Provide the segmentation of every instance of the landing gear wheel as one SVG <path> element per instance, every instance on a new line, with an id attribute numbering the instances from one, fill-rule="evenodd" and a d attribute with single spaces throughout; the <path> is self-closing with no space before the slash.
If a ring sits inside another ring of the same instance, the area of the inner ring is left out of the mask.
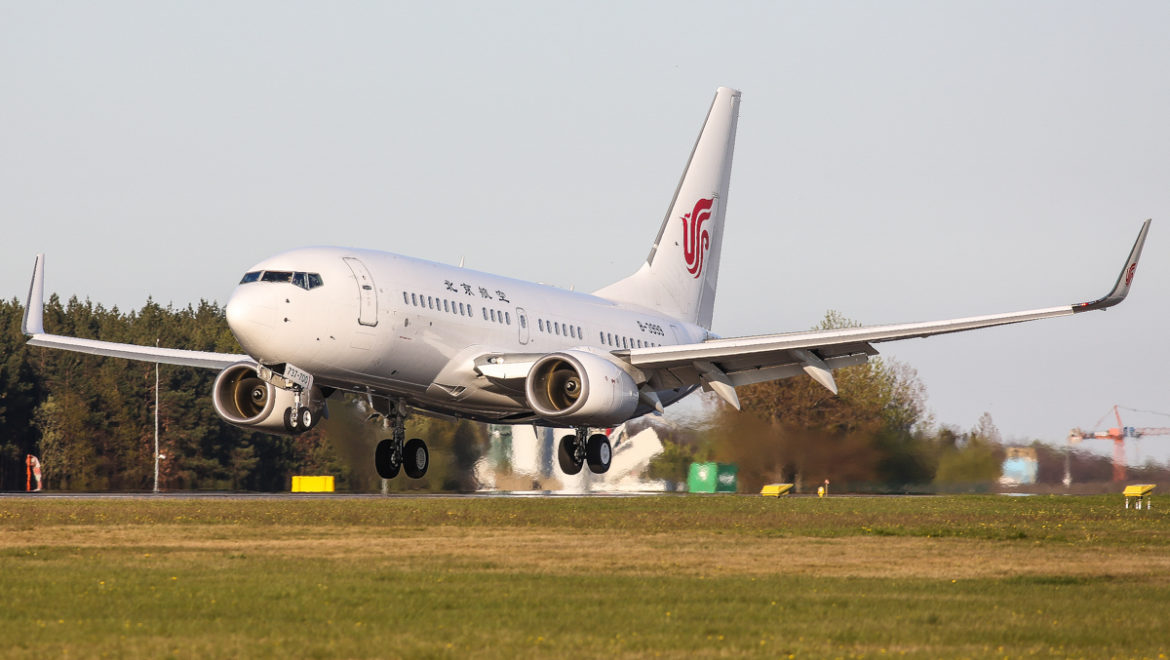
<path id="1" fill-rule="evenodd" d="M 611 445 L 607 437 L 603 434 L 594 434 L 588 438 L 586 446 L 586 459 L 591 471 L 596 474 L 603 474 L 607 472 L 610 466 L 612 455 Z"/>
<path id="2" fill-rule="evenodd" d="M 576 436 L 570 435 L 562 436 L 558 449 L 558 460 L 561 470 L 567 475 L 576 475 L 582 470 L 583 462 L 577 456 L 577 440 Z"/>
<path id="3" fill-rule="evenodd" d="M 311 409 L 306 407 L 301 407 L 298 412 L 297 417 L 297 421 L 299 429 L 305 431 L 312 429 L 317 422 L 317 418 Z"/>
<path id="4" fill-rule="evenodd" d="M 425 443 L 423 440 L 416 438 L 408 441 L 405 445 L 403 453 L 403 468 L 409 478 L 418 479 L 425 475 L 429 464 L 429 452 Z"/>
<path id="5" fill-rule="evenodd" d="M 284 425 L 287 431 L 294 433 L 298 433 L 302 430 L 298 426 L 299 416 L 295 414 L 293 408 L 290 407 L 285 410 L 283 417 Z"/>
<path id="6" fill-rule="evenodd" d="M 392 479 L 398 475 L 401 465 L 401 455 L 396 451 L 396 447 L 394 441 L 390 439 L 385 439 L 378 443 L 375 453 L 375 468 L 380 477 L 384 479 Z"/>

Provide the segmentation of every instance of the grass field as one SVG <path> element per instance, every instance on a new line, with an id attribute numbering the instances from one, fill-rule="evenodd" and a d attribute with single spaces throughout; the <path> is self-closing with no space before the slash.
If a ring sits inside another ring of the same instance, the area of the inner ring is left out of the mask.
<path id="1" fill-rule="evenodd" d="M 520 499 L 276 499 L 45 500 L 0 497 L 0 656 L 21 658 L 108 657 L 876 657 L 1166 657 L 1170 650 L 1170 514 L 1163 510 L 1125 511 L 1118 495 L 1106 497 L 755 498 L 710 496 Z"/>

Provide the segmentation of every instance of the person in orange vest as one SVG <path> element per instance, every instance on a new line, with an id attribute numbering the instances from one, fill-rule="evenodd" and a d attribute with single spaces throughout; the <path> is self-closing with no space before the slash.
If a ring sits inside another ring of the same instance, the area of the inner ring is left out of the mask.
<path id="1" fill-rule="evenodd" d="M 29 454 L 26 457 L 26 491 L 34 492 L 38 492 L 42 490 L 41 482 L 42 480 L 42 474 L 40 462 L 36 456 Z M 36 488 L 34 489 L 31 487 L 33 478 L 36 482 Z"/>

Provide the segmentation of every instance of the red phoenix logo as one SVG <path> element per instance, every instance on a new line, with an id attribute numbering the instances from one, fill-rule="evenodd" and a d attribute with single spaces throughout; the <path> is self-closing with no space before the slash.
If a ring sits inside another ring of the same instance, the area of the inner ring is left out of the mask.
<path id="1" fill-rule="evenodd" d="M 688 272 L 697 278 L 701 275 L 705 255 L 710 245 L 709 231 L 702 225 L 710 218 L 714 198 L 697 200 L 692 212 L 681 217 L 683 225 L 683 250 Z"/>
<path id="2" fill-rule="evenodd" d="M 1130 285 L 1134 277 L 1136 269 L 1136 263 L 1132 263 L 1129 267 L 1126 272 L 1125 282 L 1126 286 Z"/>

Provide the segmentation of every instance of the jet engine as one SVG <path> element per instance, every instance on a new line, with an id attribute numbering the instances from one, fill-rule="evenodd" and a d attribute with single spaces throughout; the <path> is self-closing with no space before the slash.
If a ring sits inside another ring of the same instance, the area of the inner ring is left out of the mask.
<path id="1" fill-rule="evenodd" d="M 306 429 L 289 432 L 285 419 L 285 411 L 295 407 L 295 397 L 293 392 L 276 386 L 260 378 L 254 364 L 239 363 L 223 370 L 214 381 L 212 397 L 215 410 L 222 418 L 234 425 L 247 429 L 280 434 L 296 434 Z M 319 388 L 313 387 L 302 400 L 302 405 L 309 408 L 313 413 L 314 418 L 319 419 L 325 406 L 324 397 Z"/>
<path id="2" fill-rule="evenodd" d="M 544 356 L 533 364 L 525 383 L 526 398 L 531 409 L 544 418 L 577 426 L 613 426 L 627 421 L 637 408 L 639 400 L 639 390 L 633 378 L 618 365 L 603 357 L 583 351 L 565 351 Z"/>

